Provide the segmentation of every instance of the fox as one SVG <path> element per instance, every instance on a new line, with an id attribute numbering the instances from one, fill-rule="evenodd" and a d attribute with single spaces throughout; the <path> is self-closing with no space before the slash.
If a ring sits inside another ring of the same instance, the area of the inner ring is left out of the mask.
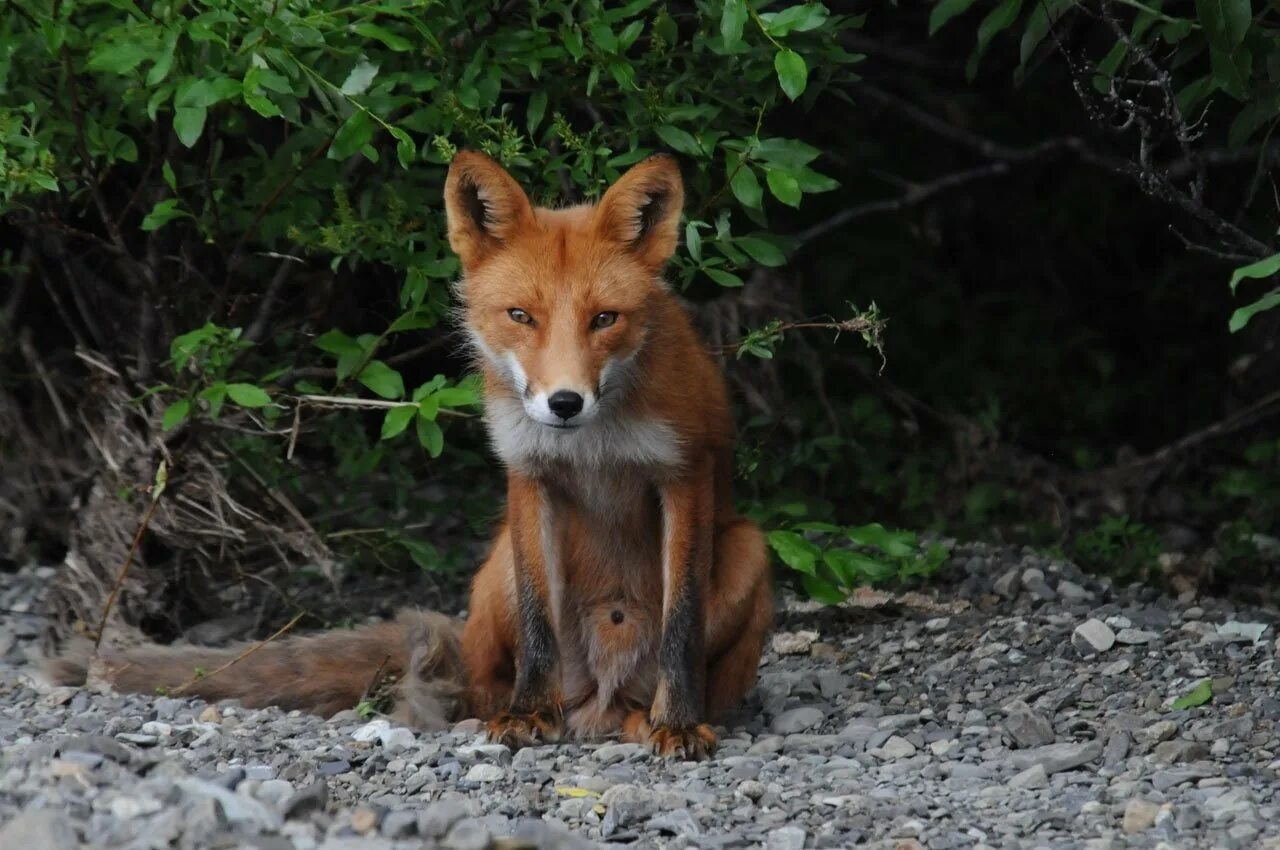
<path id="1" fill-rule="evenodd" d="M 219 649 L 149 646 L 59 657 L 50 667 L 50 678 L 66 685 L 88 677 L 119 691 L 150 692 L 167 687 L 210 700 L 238 698 L 248 707 L 275 706 L 327 715 L 356 706 L 379 677 L 392 682 L 393 718 L 425 729 L 477 716 L 489 740 L 512 747 L 610 737 L 643 745 L 658 756 L 700 760 L 714 754 L 718 739 L 714 726 L 752 689 L 775 612 L 769 558 L 761 529 L 737 511 L 732 496 L 734 427 L 726 378 L 663 273 L 678 246 L 685 191 L 678 163 L 670 155 L 656 154 L 633 165 L 594 202 L 558 208 L 536 206 L 512 174 L 483 152 L 461 151 L 452 158 L 443 191 L 448 241 L 462 268 L 457 286 L 461 327 L 483 384 L 485 427 L 506 476 L 506 505 L 486 558 L 472 579 L 465 620 L 411 609 L 374 626 Z M 192 680 L 192 669 L 215 671 Z"/>

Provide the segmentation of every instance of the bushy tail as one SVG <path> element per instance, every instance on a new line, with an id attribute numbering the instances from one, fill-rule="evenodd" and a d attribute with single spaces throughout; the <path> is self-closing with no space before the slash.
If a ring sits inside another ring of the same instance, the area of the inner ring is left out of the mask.
<path id="1" fill-rule="evenodd" d="M 438 613 L 404 610 L 394 620 L 352 630 L 332 631 L 313 636 L 280 638 L 255 647 L 251 642 L 222 648 L 147 646 L 121 651 L 104 651 L 94 660 L 87 645 L 76 646 L 44 665 L 45 676 L 55 684 L 78 685 L 90 677 L 119 691 L 198 696 L 210 701 L 233 698 L 252 708 L 275 706 L 327 716 L 355 706 L 370 693 L 391 698 L 393 717 L 401 723 L 424 729 L 440 728 L 466 712 L 463 697 L 465 674 L 460 644 L 461 622 Z"/>

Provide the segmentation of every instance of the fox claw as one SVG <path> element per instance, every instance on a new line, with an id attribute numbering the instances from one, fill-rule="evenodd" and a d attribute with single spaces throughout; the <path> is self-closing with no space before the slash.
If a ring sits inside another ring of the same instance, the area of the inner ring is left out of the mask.
<path id="1" fill-rule="evenodd" d="M 695 761 L 703 760 L 714 754 L 718 741 L 716 734 L 708 724 L 699 724 L 695 726 L 676 727 L 657 725 L 649 735 L 649 748 L 657 755 Z"/>
<path id="2" fill-rule="evenodd" d="M 488 738 L 491 742 L 503 744 L 513 749 L 517 749 L 532 745 L 558 742 L 562 736 L 563 726 L 563 719 L 557 708 L 523 713 L 505 712 L 490 720 L 487 725 Z"/>

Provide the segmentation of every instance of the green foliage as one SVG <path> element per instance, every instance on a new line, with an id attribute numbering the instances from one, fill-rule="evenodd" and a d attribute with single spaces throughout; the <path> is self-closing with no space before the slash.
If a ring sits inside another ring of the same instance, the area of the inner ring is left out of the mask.
<path id="1" fill-rule="evenodd" d="M 1085 568 L 1114 576 L 1123 581 L 1139 581 L 1148 579 L 1157 565 L 1157 559 L 1162 550 L 1159 537 L 1153 529 L 1122 516 L 1110 516 L 1104 518 L 1093 528 L 1075 535 L 1068 544 L 1065 554 Z"/>
<path id="2" fill-rule="evenodd" d="M 922 545 L 914 532 L 892 531 L 877 523 L 860 526 L 842 526 L 825 522 L 805 521 L 791 523 L 768 534 L 768 543 L 783 563 L 799 575 L 802 585 L 811 598 L 830 604 L 842 602 L 856 587 L 906 581 L 931 575 L 941 568 L 948 555 L 946 548 L 938 544 Z"/>
<path id="3" fill-rule="evenodd" d="M 1174 700 L 1171 705 L 1172 710 L 1178 711 L 1200 706 L 1209 702 L 1213 695 L 1211 679 L 1203 679 L 1194 688 L 1181 697 Z"/>

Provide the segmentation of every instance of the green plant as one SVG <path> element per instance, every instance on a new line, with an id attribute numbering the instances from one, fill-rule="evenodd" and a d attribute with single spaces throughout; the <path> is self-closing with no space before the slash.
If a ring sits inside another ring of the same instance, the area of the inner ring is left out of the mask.
<path id="1" fill-rule="evenodd" d="M 1071 538 L 1064 554 L 1085 568 L 1114 576 L 1122 581 L 1139 581 L 1148 579 L 1156 567 L 1157 558 L 1162 550 L 1159 537 L 1155 531 L 1124 516 L 1108 516 L 1100 520 L 1096 526 Z"/>
<path id="2" fill-rule="evenodd" d="M 770 532 L 767 538 L 770 546 L 786 566 L 800 574 L 802 586 L 812 599 L 827 603 L 840 603 L 858 586 L 902 582 L 932 575 L 944 564 L 948 556 L 947 549 L 939 544 L 922 545 L 914 533 L 906 531 L 891 531 L 876 523 L 856 527 L 809 521 L 794 523 Z"/>

